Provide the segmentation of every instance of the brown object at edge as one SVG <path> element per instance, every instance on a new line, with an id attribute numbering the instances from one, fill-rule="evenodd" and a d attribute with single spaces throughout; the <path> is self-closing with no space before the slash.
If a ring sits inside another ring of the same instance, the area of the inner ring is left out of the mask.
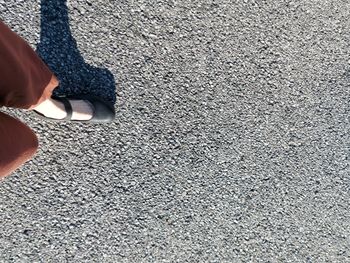
<path id="1" fill-rule="evenodd" d="M 26 109 L 31 109 L 45 100 L 51 97 L 52 92 L 58 85 L 58 80 L 50 70 L 29 45 L 0 20 L 0 106 L 19 108 Z M 30 128 L 18 120 L 5 114 L 0 111 L 0 178 L 8 175 L 33 156 L 38 148 L 38 141 L 36 136 Z"/>

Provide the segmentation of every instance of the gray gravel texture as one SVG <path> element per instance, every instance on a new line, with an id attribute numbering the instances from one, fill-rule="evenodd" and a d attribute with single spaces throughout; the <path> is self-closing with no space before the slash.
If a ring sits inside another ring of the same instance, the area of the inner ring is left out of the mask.
<path id="1" fill-rule="evenodd" d="M 115 123 L 106 125 L 48 123 L 18 110 L 6 110 L 23 120 L 37 132 L 41 146 L 35 158 L 0 184 L 0 262 L 265 262 L 350 262 L 350 170 L 349 166 L 350 138 L 349 106 L 350 76 L 350 5 L 348 1 L 311 0 L 307 1 L 232 1 L 198 0 L 142 1 L 83 0 L 68 1 L 66 8 L 64 0 L 0 0 L 0 17 L 31 44 L 61 79 L 62 85 L 58 91 L 63 93 L 90 92 L 104 97 L 116 105 L 117 115 Z"/>

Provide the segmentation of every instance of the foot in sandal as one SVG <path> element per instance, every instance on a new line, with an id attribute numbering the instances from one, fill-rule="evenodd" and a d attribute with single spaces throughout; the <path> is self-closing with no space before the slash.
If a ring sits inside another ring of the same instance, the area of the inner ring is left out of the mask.
<path id="1" fill-rule="evenodd" d="M 50 99 L 46 100 L 33 109 L 35 113 L 47 120 L 56 121 L 64 121 L 87 122 L 110 122 L 114 120 L 115 116 L 114 110 L 111 105 L 105 102 L 100 98 L 88 95 L 76 95 L 78 96 L 60 97 L 55 96 Z"/>

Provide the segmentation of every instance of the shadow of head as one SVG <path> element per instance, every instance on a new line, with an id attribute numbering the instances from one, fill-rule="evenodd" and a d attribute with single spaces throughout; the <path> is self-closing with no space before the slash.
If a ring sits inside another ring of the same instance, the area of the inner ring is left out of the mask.
<path id="1" fill-rule="evenodd" d="M 114 104 L 116 99 L 115 92 L 115 82 L 114 77 L 108 69 L 94 67 L 87 64 L 84 60 L 79 51 L 75 40 L 72 36 L 70 29 L 66 0 L 41 0 L 41 29 L 40 42 L 36 50 L 43 60 L 48 64 L 51 69 L 60 80 L 60 86 L 54 92 L 58 94 L 72 94 L 87 93 L 101 97 Z"/>

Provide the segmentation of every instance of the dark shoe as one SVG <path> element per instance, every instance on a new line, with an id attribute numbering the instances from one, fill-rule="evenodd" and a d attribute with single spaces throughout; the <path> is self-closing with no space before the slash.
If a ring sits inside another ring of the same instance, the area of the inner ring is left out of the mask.
<path id="1" fill-rule="evenodd" d="M 64 105 L 67 116 L 63 119 L 59 119 L 51 118 L 47 117 L 40 113 L 34 110 L 34 112 L 42 118 L 46 120 L 57 122 L 66 121 L 79 122 L 88 123 L 86 122 L 95 123 L 103 123 L 112 122 L 115 118 L 115 111 L 113 107 L 101 99 L 97 97 L 90 95 L 76 95 L 72 96 L 52 96 L 52 99 L 56 100 L 60 102 Z M 71 120 L 73 112 L 72 107 L 69 100 L 81 100 L 85 101 L 91 105 L 93 112 L 93 117 L 89 120 Z"/>

